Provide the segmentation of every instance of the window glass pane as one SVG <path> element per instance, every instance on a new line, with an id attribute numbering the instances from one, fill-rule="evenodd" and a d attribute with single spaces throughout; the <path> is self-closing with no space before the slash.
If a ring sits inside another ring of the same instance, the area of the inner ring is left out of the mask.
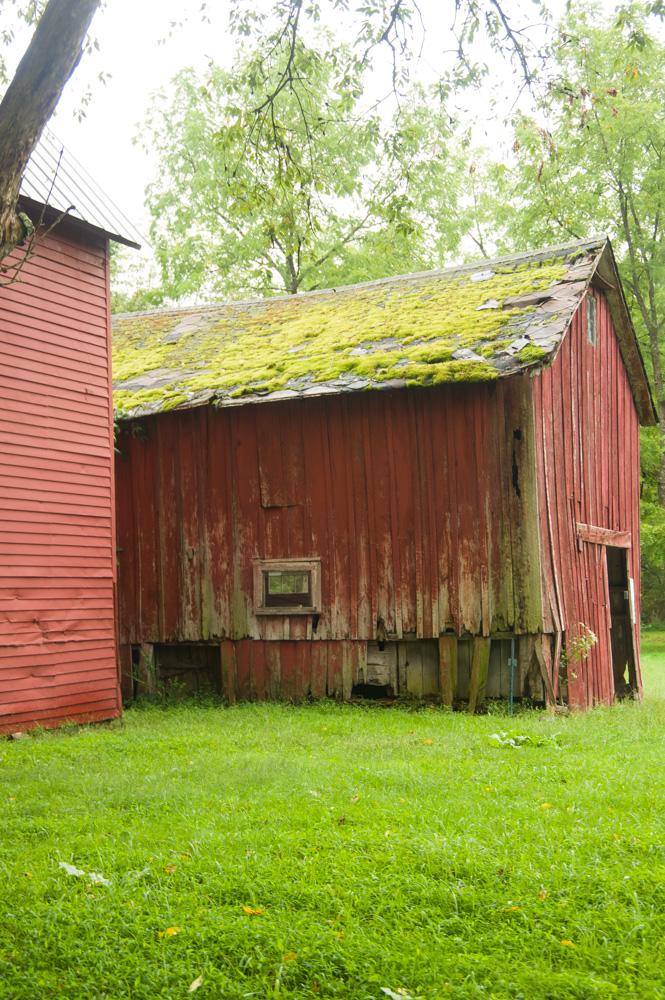
<path id="1" fill-rule="evenodd" d="M 312 602 L 311 585 L 311 572 L 305 571 L 272 570 L 264 572 L 264 606 L 269 607 L 275 607 L 293 608 L 310 606 Z"/>

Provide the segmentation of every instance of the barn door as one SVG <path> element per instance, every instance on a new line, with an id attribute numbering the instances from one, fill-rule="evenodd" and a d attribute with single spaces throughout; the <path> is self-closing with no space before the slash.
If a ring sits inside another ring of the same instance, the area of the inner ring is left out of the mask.
<path id="1" fill-rule="evenodd" d="M 625 697 L 638 691 L 634 637 L 634 629 L 635 619 L 633 582 L 629 574 L 628 549 L 605 545 L 610 618 L 612 662 L 616 697 Z"/>

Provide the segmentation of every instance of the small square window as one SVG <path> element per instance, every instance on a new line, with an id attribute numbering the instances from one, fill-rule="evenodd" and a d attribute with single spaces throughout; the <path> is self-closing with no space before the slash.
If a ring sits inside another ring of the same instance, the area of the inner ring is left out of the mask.
<path id="1" fill-rule="evenodd" d="M 311 591 L 311 571 L 296 573 L 270 570 L 263 572 L 264 584 L 263 603 L 265 607 L 308 607 L 312 606 Z"/>
<path id="2" fill-rule="evenodd" d="M 291 559 L 277 560 L 264 560 L 258 559 L 254 561 L 254 612 L 259 615 L 310 614 L 320 613 L 321 608 L 320 585 L 320 558 L 296 560 Z"/>
<path id="3" fill-rule="evenodd" d="M 588 343 L 595 347 L 597 339 L 597 303 L 595 298 L 589 294 L 586 299 L 587 333 L 587 337 Z"/>

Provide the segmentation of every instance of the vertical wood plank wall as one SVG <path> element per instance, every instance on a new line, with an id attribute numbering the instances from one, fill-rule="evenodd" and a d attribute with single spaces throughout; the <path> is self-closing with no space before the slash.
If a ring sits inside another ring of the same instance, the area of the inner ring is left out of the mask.
<path id="1" fill-rule="evenodd" d="M 112 430 L 110 385 L 107 241 L 60 226 L 43 240 L 22 271 L 20 282 L 0 289 L 0 732 L 33 724 L 50 725 L 66 719 L 107 719 L 120 712 L 114 617 L 115 544 L 113 534 Z"/>
<path id="2" fill-rule="evenodd" d="M 582 665 L 570 671 L 569 699 L 572 706 L 580 708 L 614 700 L 614 687 L 610 641 L 610 616 L 604 547 L 584 542 L 579 548 L 575 528 L 576 522 L 631 533 L 632 543 L 629 553 L 630 573 L 636 584 L 635 650 L 639 657 L 640 573 L 639 478 L 639 423 L 628 379 L 604 294 L 594 289 L 598 318 L 596 347 L 587 342 L 585 302 L 578 311 L 553 366 L 533 380 L 536 430 L 543 572 L 543 600 L 546 631 L 558 631 L 561 626 L 570 639 L 583 622 L 599 639 Z M 635 667 L 641 689 L 639 659 Z"/>
<path id="3" fill-rule="evenodd" d="M 291 642 L 374 640 L 378 630 L 387 638 L 438 638 L 446 629 L 485 636 L 494 631 L 537 632 L 542 626 L 536 480 L 531 379 L 519 376 L 491 384 L 361 393 L 215 409 L 208 406 L 146 418 L 121 435 L 116 465 L 119 556 L 119 615 L 122 644 L 252 639 Z M 256 617 L 253 612 L 252 559 L 321 556 L 322 611 L 318 622 L 303 616 Z"/>

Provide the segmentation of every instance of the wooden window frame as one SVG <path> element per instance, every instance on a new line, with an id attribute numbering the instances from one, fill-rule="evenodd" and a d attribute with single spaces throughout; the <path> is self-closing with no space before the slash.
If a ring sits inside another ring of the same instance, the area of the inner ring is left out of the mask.
<path id="1" fill-rule="evenodd" d="M 254 611 L 255 615 L 308 615 L 321 613 L 321 561 L 320 557 L 299 559 L 255 559 L 253 563 L 253 589 Z M 311 606 L 275 607 L 269 607 L 264 604 L 264 574 L 269 571 L 288 572 L 308 572 L 310 576 L 310 590 L 312 602 Z"/>

